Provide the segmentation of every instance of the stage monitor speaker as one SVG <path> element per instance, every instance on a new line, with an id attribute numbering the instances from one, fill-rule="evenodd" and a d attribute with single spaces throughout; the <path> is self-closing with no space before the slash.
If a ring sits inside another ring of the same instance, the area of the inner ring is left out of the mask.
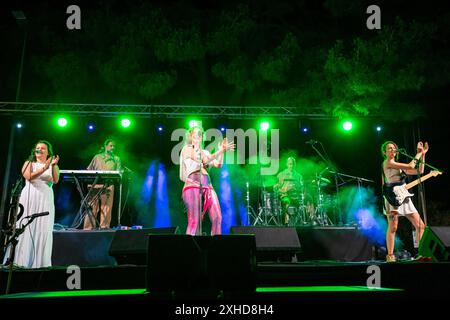
<path id="1" fill-rule="evenodd" d="M 149 228 L 133 230 L 117 230 L 115 233 L 109 249 L 109 255 L 115 258 L 118 265 L 119 264 L 147 265 L 148 238 L 149 234 L 176 234 L 178 231 L 178 227 L 167 227 L 165 228 Z"/>
<path id="2" fill-rule="evenodd" d="M 432 257 L 434 262 L 446 261 L 450 261 L 450 227 L 446 226 L 434 227 L 429 227 L 427 226 L 420 242 L 419 249 L 419 254 L 425 257 Z"/>
<path id="3" fill-rule="evenodd" d="M 296 254 L 300 252 L 301 246 L 297 232 L 295 227 L 266 227 L 244 226 L 235 226 L 231 228 L 231 234 L 254 234 L 256 242 L 257 256 L 258 261 L 270 261 L 283 259 L 288 260 L 296 259 Z"/>
<path id="4" fill-rule="evenodd" d="M 147 288 L 150 293 L 185 292 L 210 292 L 227 291 L 231 292 L 255 291 L 256 285 L 256 260 L 255 256 L 256 250 L 254 235 L 227 235 L 205 236 L 177 235 L 154 235 L 149 235 L 148 250 L 147 281 Z"/>

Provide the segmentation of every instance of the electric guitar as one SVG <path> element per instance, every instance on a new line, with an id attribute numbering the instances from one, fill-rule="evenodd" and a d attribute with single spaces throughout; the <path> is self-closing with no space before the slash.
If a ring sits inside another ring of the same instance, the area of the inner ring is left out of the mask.
<path id="1" fill-rule="evenodd" d="M 393 183 L 385 183 L 383 186 L 383 194 L 387 201 L 393 206 L 397 207 L 401 205 L 405 200 L 413 196 L 408 190 L 409 189 L 426 180 L 432 177 L 437 177 L 435 176 L 439 175 L 443 173 L 439 171 L 432 171 L 427 174 L 419 179 L 417 179 L 407 184 L 403 182 Z"/>

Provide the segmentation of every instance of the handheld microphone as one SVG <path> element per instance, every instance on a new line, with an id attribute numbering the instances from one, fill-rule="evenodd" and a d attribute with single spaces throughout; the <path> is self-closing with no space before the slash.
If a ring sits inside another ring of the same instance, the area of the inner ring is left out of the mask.
<path id="1" fill-rule="evenodd" d="M 316 143 L 317 143 L 317 141 L 312 139 L 311 140 L 304 142 L 307 144 L 311 144 L 312 145 Z"/>
<path id="2" fill-rule="evenodd" d="M 43 152 L 40 150 L 35 150 L 36 155 L 37 154 L 41 154 Z"/>
<path id="3" fill-rule="evenodd" d="M 50 214 L 49 213 L 48 211 L 39 213 L 31 214 L 33 215 L 26 217 L 30 219 L 30 221 L 31 221 L 36 218 L 41 216 L 45 216 Z"/>
<path id="4" fill-rule="evenodd" d="M 31 215 L 31 218 L 35 218 L 37 217 L 49 215 L 49 213 L 47 210 L 46 212 L 36 213 Z"/>

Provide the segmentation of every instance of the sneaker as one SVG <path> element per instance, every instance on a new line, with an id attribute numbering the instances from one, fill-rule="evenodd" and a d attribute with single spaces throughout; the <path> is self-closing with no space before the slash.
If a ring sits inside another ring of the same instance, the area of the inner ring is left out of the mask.
<path id="1" fill-rule="evenodd" d="M 386 261 L 387 263 L 391 263 L 396 262 L 396 258 L 395 255 L 391 254 L 393 255 L 388 254 L 387 256 L 386 254 Z"/>

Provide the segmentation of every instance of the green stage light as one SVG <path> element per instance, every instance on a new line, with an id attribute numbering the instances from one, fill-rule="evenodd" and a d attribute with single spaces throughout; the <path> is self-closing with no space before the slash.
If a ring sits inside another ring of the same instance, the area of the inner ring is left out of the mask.
<path id="1" fill-rule="evenodd" d="M 123 128 L 127 128 L 130 127 L 131 123 L 131 120 L 127 118 L 125 118 L 121 120 L 121 125 Z"/>
<path id="2" fill-rule="evenodd" d="M 268 130 L 270 126 L 269 122 L 265 121 L 264 121 L 260 123 L 260 129 L 264 131 L 267 131 Z"/>
<path id="3" fill-rule="evenodd" d="M 352 129 L 353 125 L 351 121 L 345 121 L 342 126 L 345 131 L 350 131 Z"/>
<path id="4" fill-rule="evenodd" d="M 64 117 L 60 117 L 57 119 L 57 123 L 59 127 L 66 127 L 68 123 L 68 120 Z"/>
<path id="5" fill-rule="evenodd" d="M 197 127 L 201 127 L 202 126 L 202 122 L 197 120 L 193 120 L 189 121 L 189 128 Z"/>

